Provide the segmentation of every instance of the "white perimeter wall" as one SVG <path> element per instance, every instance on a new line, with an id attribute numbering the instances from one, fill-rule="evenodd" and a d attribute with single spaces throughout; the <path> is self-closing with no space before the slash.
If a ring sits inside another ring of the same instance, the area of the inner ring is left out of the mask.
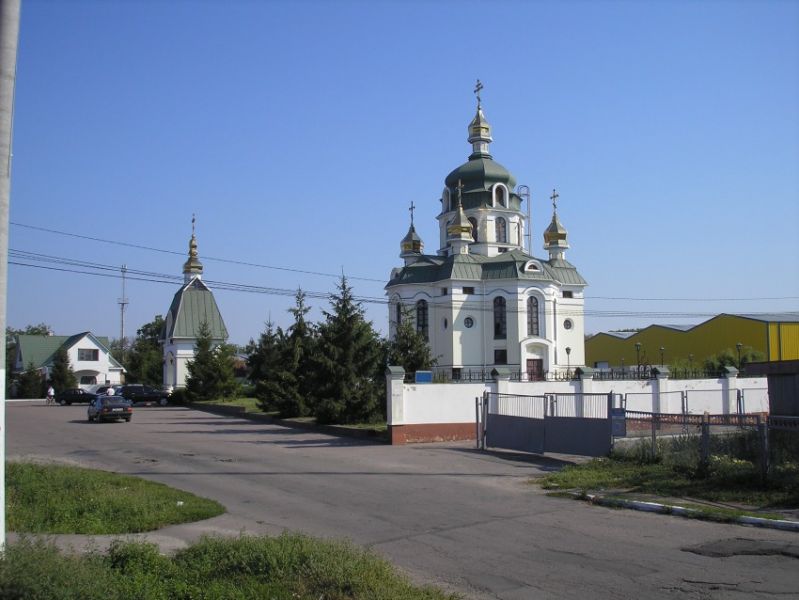
<path id="1" fill-rule="evenodd" d="M 388 380 L 388 425 L 473 423 L 475 419 L 475 398 L 482 395 L 484 391 L 523 395 L 538 395 L 562 393 L 613 393 L 626 398 L 626 408 L 632 411 L 681 413 L 683 393 L 687 396 L 688 414 L 724 414 L 737 412 L 737 400 L 740 389 L 745 413 L 768 413 L 768 394 L 766 378 L 743 378 L 732 377 L 723 379 L 685 380 L 670 380 L 666 378 L 643 381 L 595 381 L 591 379 L 559 382 L 516 382 L 504 381 L 479 383 L 405 384 L 400 380 Z"/>

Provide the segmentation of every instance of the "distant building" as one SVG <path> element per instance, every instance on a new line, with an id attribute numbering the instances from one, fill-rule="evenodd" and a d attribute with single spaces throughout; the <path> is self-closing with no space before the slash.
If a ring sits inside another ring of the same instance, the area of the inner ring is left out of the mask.
<path id="1" fill-rule="evenodd" d="M 72 369 L 81 387 L 87 389 L 104 384 L 116 385 L 121 383 L 123 367 L 109 352 L 109 340 L 105 337 L 97 337 L 88 331 L 70 336 L 25 335 L 21 334 L 16 336 L 16 352 L 14 366 L 14 374 L 23 373 L 31 365 L 45 377 L 49 377 L 55 354 L 62 347 L 66 349 Z"/>
<path id="2" fill-rule="evenodd" d="M 194 358 L 196 341 L 203 323 L 210 329 L 213 345 L 222 344 L 228 337 L 228 333 L 212 292 L 202 280 L 203 266 L 198 257 L 198 247 L 194 230 L 194 219 L 192 219 L 192 234 L 189 244 L 189 256 L 183 267 L 184 283 L 174 296 L 165 318 L 165 324 L 161 337 L 164 359 L 164 384 L 168 389 L 184 387 L 188 374 L 187 363 Z"/>
<path id="3" fill-rule="evenodd" d="M 470 376 L 473 371 L 490 371 L 496 365 L 507 365 L 533 381 L 584 364 L 584 289 L 587 284 L 575 267 L 566 260 L 567 233 L 559 219 L 555 202 L 557 195 L 553 190 L 553 215 L 544 237 L 548 258 L 536 258 L 523 249 L 528 218 L 522 210 L 523 198 L 512 174 L 493 159 L 488 148 L 493 139 L 478 96 L 476 114 L 468 129 L 472 152 L 467 161 L 447 175 L 440 201 L 442 207 L 438 216 L 440 235 L 438 251 L 433 254 L 424 254 L 422 241 L 414 228 L 412 204 L 410 229 L 401 243 L 402 267 L 393 269 L 385 289 L 389 300 L 389 321 L 392 336 L 398 322 L 407 315 L 414 320 L 416 329 L 426 337 L 438 362 L 437 370 L 455 379 Z"/>
<path id="4" fill-rule="evenodd" d="M 598 368 L 637 366 L 638 356 L 642 365 L 661 363 L 661 348 L 663 348 L 663 363 L 670 364 L 679 359 L 700 367 L 704 359 L 727 349 L 736 350 L 738 344 L 762 352 L 766 361 L 799 360 L 799 313 L 778 313 L 774 314 L 721 314 L 697 325 L 651 325 L 636 332 L 604 332 L 596 334 L 587 339 L 585 345 L 587 366 Z"/>

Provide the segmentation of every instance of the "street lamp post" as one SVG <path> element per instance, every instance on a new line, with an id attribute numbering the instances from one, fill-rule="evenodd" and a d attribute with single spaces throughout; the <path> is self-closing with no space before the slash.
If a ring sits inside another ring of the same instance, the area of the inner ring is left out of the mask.
<path id="1" fill-rule="evenodd" d="M 625 370 L 625 359 L 623 356 L 621 359 L 621 368 L 622 378 L 624 378 Z"/>
<path id="2" fill-rule="evenodd" d="M 663 366 L 664 366 L 664 357 L 665 347 L 661 346 L 659 350 L 660 350 L 660 365 Z"/>
<path id="3" fill-rule="evenodd" d="M 567 378 L 570 377 L 570 358 L 571 348 L 566 346 L 565 350 L 567 355 Z"/>
<path id="4" fill-rule="evenodd" d="M 741 368 L 741 352 L 743 345 L 740 341 L 736 345 L 738 364 L 738 369 L 740 372 Z"/>
<path id="5" fill-rule="evenodd" d="M 641 364 L 640 357 L 641 343 L 636 341 L 635 345 L 637 360 L 637 371 L 639 378 L 641 374 Z"/>

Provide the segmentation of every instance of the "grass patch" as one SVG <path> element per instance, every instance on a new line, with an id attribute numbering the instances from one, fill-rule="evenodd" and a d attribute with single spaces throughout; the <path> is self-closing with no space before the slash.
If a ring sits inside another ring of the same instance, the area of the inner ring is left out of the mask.
<path id="1" fill-rule="evenodd" d="M 372 599 L 377 600 L 452 600 L 457 597 L 430 587 L 413 586 L 388 563 L 373 554 L 358 549 L 349 544 L 316 540 L 302 535 L 286 534 L 277 537 L 242 537 L 235 539 L 206 538 L 171 557 L 160 555 L 155 544 L 117 541 L 107 554 L 92 553 L 82 556 L 63 555 L 46 543 L 23 540 L 8 547 L 0 562 L 0 598 L 80 598 L 84 600 L 109 600 L 134 598 L 141 600 L 172 598 L 213 600 L 217 599 L 324 600 Z"/>
<path id="2" fill-rule="evenodd" d="M 6 468 L 6 506 L 9 531 L 21 532 L 61 534 L 120 534 L 150 531 L 172 524 L 197 521 L 224 513 L 224 507 L 218 503 L 165 485 L 130 476 L 69 466 L 8 462 Z"/>
<path id="3" fill-rule="evenodd" d="M 686 497 L 711 501 L 741 504 L 756 508 L 799 508 L 799 465 L 789 463 L 774 468 L 767 483 L 763 484 L 755 467 L 749 461 L 713 456 L 708 473 L 704 476 L 682 466 L 665 463 L 642 463 L 630 460 L 610 459 L 596 459 L 580 465 L 569 466 L 558 472 L 548 474 L 537 481 L 546 489 L 555 490 L 573 489 L 588 492 L 599 492 L 607 490 L 681 498 Z"/>

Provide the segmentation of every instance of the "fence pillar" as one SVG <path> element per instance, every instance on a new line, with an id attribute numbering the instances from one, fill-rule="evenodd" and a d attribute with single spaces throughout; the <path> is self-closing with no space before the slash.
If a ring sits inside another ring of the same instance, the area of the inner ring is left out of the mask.
<path id="1" fill-rule="evenodd" d="M 761 479 L 763 483 L 767 482 L 770 465 L 769 430 L 768 421 L 762 422 L 758 415 L 758 431 L 760 446 L 760 469 Z"/>
<path id="2" fill-rule="evenodd" d="M 576 397 L 575 412 L 575 417 L 585 417 L 585 412 L 584 408 L 585 406 L 584 395 L 593 393 L 593 385 L 594 369 L 586 367 L 578 367 L 576 370 L 579 380 L 578 396 Z"/>
<path id="3" fill-rule="evenodd" d="M 669 369 L 665 366 L 652 367 L 652 371 L 655 375 L 655 379 L 653 387 L 654 392 L 652 412 L 661 413 L 666 413 L 673 412 L 669 406 Z"/>
<path id="4" fill-rule="evenodd" d="M 405 372 L 403 368 L 398 366 L 390 366 L 385 370 L 387 389 L 387 423 L 392 444 L 404 444 L 405 440 L 403 436 L 395 435 L 394 428 L 404 424 L 405 405 L 404 402 L 404 382 Z"/>
<path id="5" fill-rule="evenodd" d="M 722 388 L 722 410 L 723 414 L 732 414 L 736 412 L 736 404 L 738 391 L 737 387 L 738 381 L 737 382 L 738 371 L 735 367 L 729 366 L 723 367 Z"/>

